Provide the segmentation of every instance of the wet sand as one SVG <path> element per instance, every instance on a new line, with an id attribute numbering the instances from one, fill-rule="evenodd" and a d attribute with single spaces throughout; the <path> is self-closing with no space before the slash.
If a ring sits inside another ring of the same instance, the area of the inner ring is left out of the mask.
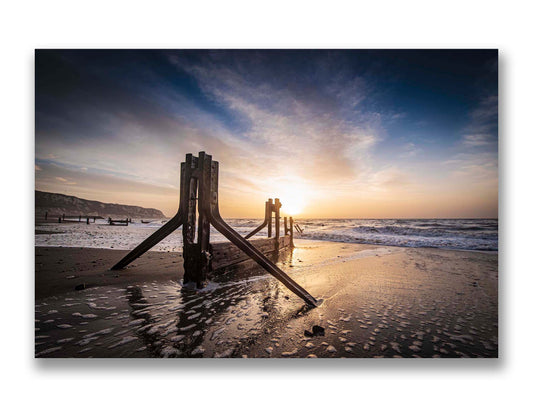
<path id="1" fill-rule="evenodd" d="M 324 300 L 320 307 L 311 309 L 275 279 L 248 261 L 217 278 L 201 291 L 183 290 L 179 283 L 183 275 L 180 253 L 148 252 L 127 268 L 118 272 L 108 269 L 127 252 L 118 250 L 36 247 L 36 327 L 35 352 L 37 357 L 301 357 L 498 357 L 498 334 L 497 253 L 453 251 L 438 249 L 377 246 L 302 240 L 298 239 L 294 250 L 278 257 L 277 264 L 313 295 Z M 83 290 L 74 290 L 82 282 L 88 287 Z"/>

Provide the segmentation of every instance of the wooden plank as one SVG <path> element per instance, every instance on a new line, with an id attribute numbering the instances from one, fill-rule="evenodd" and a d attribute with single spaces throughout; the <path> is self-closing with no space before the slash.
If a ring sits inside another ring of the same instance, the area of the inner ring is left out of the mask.
<path id="1" fill-rule="evenodd" d="M 245 239 L 249 239 L 265 227 L 268 223 L 268 219 L 270 207 L 270 204 L 267 200 L 265 203 L 265 217 L 263 223 L 260 225 L 255 229 L 245 236 Z"/>
<path id="2" fill-rule="evenodd" d="M 197 253 L 196 246 L 194 242 L 196 226 L 196 205 L 197 183 L 197 179 L 192 176 L 196 166 L 193 165 L 193 158 L 192 154 L 186 154 L 185 173 L 184 194 L 182 199 L 186 199 L 186 211 L 182 228 L 183 248 L 184 270 L 184 284 L 192 281 L 197 282 Z"/>
<path id="3" fill-rule="evenodd" d="M 290 217 L 290 246 L 293 247 L 294 247 L 293 235 L 294 227 L 294 222 L 292 217 Z"/>
<path id="4" fill-rule="evenodd" d="M 197 286 L 201 287 L 205 285 L 209 274 L 211 270 L 211 255 L 209 251 L 210 231 L 210 223 L 206 216 L 206 212 L 203 207 L 204 203 L 209 201 L 209 196 L 210 192 L 209 187 L 209 183 L 210 171 L 206 170 L 211 166 L 212 156 L 207 154 L 203 157 L 199 157 L 198 163 L 200 171 L 198 189 L 198 252 L 198 259 L 199 263 L 198 265 Z"/>
<path id="5" fill-rule="evenodd" d="M 212 266 L 213 272 L 220 268 L 236 264 L 251 258 L 231 242 L 218 242 L 211 244 Z M 263 238 L 261 239 L 254 239 L 249 241 L 252 245 L 264 254 L 276 252 L 275 243 L 275 239 L 271 238 Z M 279 250 L 290 248 L 290 235 L 285 236 L 281 236 L 279 240 Z"/>
<path id="6" fill-rule="evenodd" d="M 275 218 L 275 245 L 277 251 L 279 248 L 280 228 L 280 210 L 281 204 L 278 198 L 275 198 L 274 210 Z"/>
<path id="7" fill-rule="evenodd" d="M 269 202 L 268 219 L 268 231 L 267 235 L 269 238 L 272 237 L 272 217 L 273 203 L 272 199 L 269 199 L 268 202 Z"/>

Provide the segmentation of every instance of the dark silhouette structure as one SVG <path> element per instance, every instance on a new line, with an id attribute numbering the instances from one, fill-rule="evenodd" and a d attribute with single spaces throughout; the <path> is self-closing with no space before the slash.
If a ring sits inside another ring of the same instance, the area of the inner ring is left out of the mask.
<path id="1" fill-rule="evenodd" d="M 197 157 L 187 153 L 185 162 L 181 163 L 180 202 L 177 214 L 154 233 L 129 253 L 112 268 L 114 270 L 123 268 L 147 251 L 182 225 L 183 241 L 184 283 L 193 282 L 199 287 L 204 286 L 211 268 L 212 249 L 209 242 L 211 225 L 243 252 L 280 281 L 290 290 L 301 298 L 310 306 L 317 306 L 319 302 L 273 263 L 256 247 L 229 226 L 221 217 L 219 212 L 218 179 L 218 171 L 219 163 L 212 160 L 212 156 L 201 151 Z M 272 213 L 275 213 L 276 239 L 276 249 L 279 249 L 279 237 L 280 222 L 279 211 L 281 204 L 277 198 L 273 204 L 271 199 L 266 203 L 265 222 L 246 237 L 252 236 L 264 227 L 268 225 L 268 236 L 272 236 Z M 195 242 L 196 229 L 197 237 Z M 196 215 L 198 210 L 198 219 Z"/>

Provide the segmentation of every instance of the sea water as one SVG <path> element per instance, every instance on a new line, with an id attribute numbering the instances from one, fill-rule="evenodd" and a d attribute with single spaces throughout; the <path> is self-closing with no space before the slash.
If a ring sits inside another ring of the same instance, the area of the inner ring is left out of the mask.
<path id="1" fill-rule="evenodd" d="M 498 251 L 498 219 L 296 219 L 295 223 L 303 230 L 303 234 L 295 232 L 296 238 L 342 242 L 408 247 L 428 247 L 461 250 Z M 133 248 L 166 222 L 166 220 L 158 219 L 146 224 L 134 219 L 128 226 L 109 226 L 103 219 L 88 225 L 84 223 L 45 224 L 36 226 L 40 233 L 35 236 L 35 246 L 87 247 L 119 249 L 128 250 Z M 228 224 L 244 236 L 261 224 L 262 219 L 227 219 Z M 182 251 L 181 229 L 170 235 L 155 247 L 154 250 L 165 251 Z M 225 241 L 224 237 L 211 227 L 211 241 Z M 265 237 L 266 228 L 255 236 Z M 283 235 L 283 221 L 281 226 Z"/>

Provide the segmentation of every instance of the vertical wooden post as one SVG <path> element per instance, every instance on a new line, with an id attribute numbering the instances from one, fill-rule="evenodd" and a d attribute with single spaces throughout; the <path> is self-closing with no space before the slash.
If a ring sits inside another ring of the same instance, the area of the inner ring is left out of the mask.
<path id="1" fill-rule="evenodd" d="M 290 290 L 301 298 L 309 305 L 316 306 L 320 303 L 273 263 L 257 248 L 239 234 L 222 219 L 219 210 L 218 183 L 218 161 L 212 161 L 212 157 L 204 152 L 200 152 L 198 159 L 187 153 L 186 163 L 182 163 L 181 170 L 180 205 L 177 215 L 141 243 L 114 266 L 114 270 L 124 267 L 155 245 L 178 227 L 183 225 L 183 232 L 184 282 L 193 281 L 200 285 L 205 272 L 210 261 L 209 244 L 209 228 L 210 224 L 231 242 L 276 278 Z M 272 237 L 272 211 L 276 212 L 276 241 L 280 238 L 280 219 L 279 210 L 281 206 L 278 198 L 275 205 L 269 200 L 268 215 L 269 237 Z M 198 243 L 194 244 L 194 239 L 196 216 L 196 200 L 197 194 L 199 219 Z M 292 238 L 293 219 L 290 218 L 290 229 Z"/>
<path id="2" fill-rule="evenodd" d="M 269 238 L 272 237 L 272 208 L 273 206 L 272 199 L 269 199 L 268 201 L 269 205 L 268 212 L 268 233 L 267 235 Z"/>
<path id="3" fill-rule="evenodd" d="M 211 269 L 210 234 L 210 223 L 206 216 L 206 207 L 209 203 L 210 197 L 210 193 L 209 189 L 211 173 L 211 156 L 200 151 L 198 161 L 199 174 L 198 185 L 198 229 L 197 258 L 198 260 L 196 281 L 198 289 L 204 287 Z"/>
<path id="4" fill-rule="evenodd" d="M 196 267 L 197 262 L 196 259 L 197 255 L 194 243 L 196 223 L 196 203 L 197 179 L 192 177 L 193 168 L 195 168 L 192 154 L 186 154 L 184 181 L 182 188 L 181 194 L 187 202 L 183 203 L 186 205 L 185 210 L 184 221 L 182 230 L 183 244 L 184 274 L 184 283 L 195 281 Z"/>
<path id="5" fill-rule="evenodd" d="M 45 220 L 47 220 L 48 214 L 47 210 L 45 213 Z"/>
<path id="6" fill-rule="evenodd" d="M 287 217 L 284 217 L 284 235 L 285 237 L 288 233 L 288 228 Z"/>
<path id="7" fill-rule="evenodd" d="M 294 247 L 293 236 L 293 226 L 294 224 L 293 219 L 294 218 L 290 217 L 290 247 Z"/>
<path id="8" fill-rule="evenodd" d="M 280 210 L 281 204 L 278 198 L 275 198 L 274 210 L 275 222 L 275 250 L 278 251 L 279 249 L 280 226 Z"/>
<path id="9" fill-rule="evenodd" d="M 62 220 L 60 216 L 58 219 L 58 223 L 61 223 L 61 219 Z"/>
<path id="10" fill-rule="evenodd" d="M 87 217 L 86 222 L 87 224 L 91 223 L 89 221 L 89 217 Z"/>

